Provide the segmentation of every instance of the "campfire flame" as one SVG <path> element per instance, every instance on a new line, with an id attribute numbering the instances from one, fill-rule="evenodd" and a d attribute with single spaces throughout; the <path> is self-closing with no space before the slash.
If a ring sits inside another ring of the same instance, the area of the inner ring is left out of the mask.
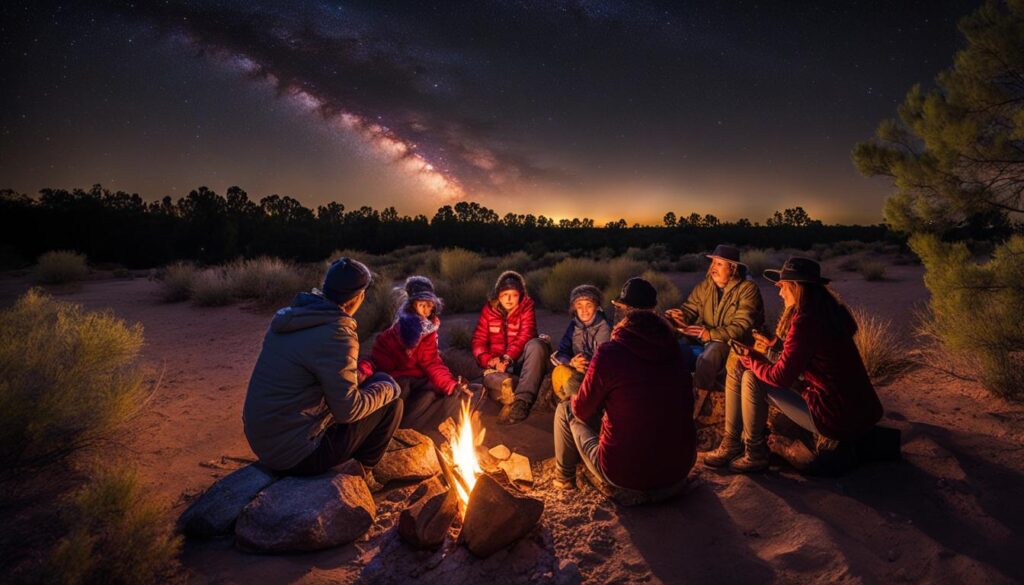
<path id="1" fill-rule="evenodd" d="M 475 452 L 477 440 L 472 426 L 469 401 L 464 399 L 461 408 L 461 413 L 455 435 L 449 438 L 455 472 L 462 481 L 455 481 L 455 487 L 464 507 L 468 505 L 470 493 L 475 485 L 477 477 L 484 472 L 479 465 Z"/>

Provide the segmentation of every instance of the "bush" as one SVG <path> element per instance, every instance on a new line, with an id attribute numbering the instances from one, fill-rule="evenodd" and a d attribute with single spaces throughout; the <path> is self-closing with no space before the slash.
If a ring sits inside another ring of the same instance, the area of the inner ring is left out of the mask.
<path id="1" fill-rule="evenodd" d="M 275 258 L 261 257 L 254 259 L 237 261 L 229 265 L 227 271 L 232 295 L 238 298 L 255 300 L 259 306 L 266 308 L 276 308 L 288 304 L 298 293 L 316 286 L 322 274 L 314 276 L 312 270 L 307 274 L 294 265 Z"/>
<path id="2" fill-rule="evenodd" d="M 741 252 L 740 259 L 742 263 L 747 265 L 749 274 L 756 278 L 760 277 L 765 269 L 776 268 L 781 264 L 773 253 L 762 249 L 748 249 Z"/>
<path id="3" fill-rule="evenodd" d="M 694 272 L 707 270 L 708 260 L 699 254 L 684 254 L 675 262 L 675 269 L 682 272 Z"/>
<path id="4" fill-rule="evenodd" d="M 439 276 L 450 283 L 459 283 L 464 280 L 468 280 L 478 272 L 480 268 L 482 260 L 481 256 L 474 252 L 459 248 L 445 249 L 440 254 L 440 267 Z"/>
<path id="5" fill-rule="evenodd" d="M 540 296 L 540 292 L 552 272 L 552 268 L 542 268 L 528 272 L 524 276 L 526 282 L 527 292 L 535 301 L 538 305 L 550 309 L 555 309 L 552 307 L 548 307 Z M 564 305 L 557 305 L 556 308 Z"/>
<path id="6" fill-rule="evenodd" d="M 85 255 L 72 251 L 61 250 L 47 252 L 39 256 L 34 274 L 36 283 L 49 284 L 61 284 L 79 281 L 85 279 L 89 272 Z"/>
<path id="7" fill-rule="evenodd" d="M 532 259 L 525 251 L 516 251 L 501 258 L 497 264 L 498 271 L 513 270 L 525 274 L 532 265 Z"/>
<path id="8" fill-rule="evenodd" d="M 112 271 L 112 276 L 116 278 L 125 278 L 129 279 L 133 278 L 133 273 L 129 270 L 125 268 L 117 268 Z"/>
<path id="9" fill-rule="evenodd" d="M 233 299 L 232 294 L 232 283 L 225 271 L 219 268 L 209 268 L 197 274 L 192 285 L 192 301 L 195 305 L 208 307 L 223 306 L 231 303 Z"/>
<path id="10" fill-rule="evenodd" d="M 478 312 L 486 302 L 493 283 L 488 274 L 479 274 L 471 278 L 454 284 L 443 280 L 435 280 L 435 287 L 445 304 L 445 311 L 449 313 Z"/>
<path id="11" fill-rule="evenodd" d="M 0 410 L 0 482 L 12 479 L 26 471 L 65 463 L 71 455 L 107 436 L 113 428 L 135 412 L 147 395 L 135 361 L 143 341 L 142 327 L 138 324 L 129 326 L 109 312 L 86 312 L 78 305 L 55 300 L 33 288 L 10 308 L 0 312 Z"/>
<path id="12" fill-rule="evenodd" d="M 925 283 L 930 292 L 931 329 L 948 352 L 965 357 L 965 361 L 973 365 L 975 375 L 990 392 L 1007 398 L 1024 399 L 1024 330 L 1020 320 L 1024 310 L 1024 236 L 1016 235 L 996 247 L 992 258 L 983 262 L 974 262 L 965 243 L 946 243 L 931 235 L 916 235 L 910 239 L 911 246 L 925 265 Z"/>
<path id="13" fill-rule="evenodd" d="M 860 261 L 858 268 L 858 272 L 862 275 L 865 280 L 870 281 L 881 281 L 885 279 L 887 266 L 883 261 L 865 259 Z"/>
<path id="14" fill-rule="evenodd" d="M 161 297 L 164 302 L 178 302 L 186 300 L 191 297 L 193 288 L 197 273 L 195 266 L 189 263 L 177 262 L 167 267 L 161 280 Z"/>
<path id="15" fill-rule="evenodd" d="M 130 585 L 163 582 L 177 569 L 177 556 L 181 546 L 181 539 L 171 534 L 163 517 L 164 513 L 146 494 L 133 473 L 122 471 L 103 471 L 72 497 L 65 521 L 69 530 L 52 551 L 43 581 L 64 584 L 111 583 Z"/>
<path id="16" fill-rule="evenodd" d="M 682 304 L 683 300 L 682 294 L 674 283 L 666 276 L 660 273 L 652 271 L 647 271 L 641 276 L 653 285 L 657 292 L 658 303 L 656 310 L 660 313 L 669 308 L 678 307 Z"/>
<path id="17" fill-rule="evenodd" d="M 455 323 L 457 324 L 445 325 L 444 327 L 447 331 L 447 344 L 449 348 L 467 350 L 471 350 L 471 343 L 474 330 L 474 325 L 467 323 Z"/>
<path id="18" fill-rule="evenodd" d="M 846 256 L 838 265 L 838 269 L 844 272 L 856 272 L 860 270 L 862 259 L 857 256 Z"/>
<path id="19" fill-rule="evenodd" d="M 613 259 L 609 264 L 607 269 L 608 277 L 604 285 L 597 285 L 604 288 L 604 300 L 606 305 L 613 299 L 618 297 L 622 287 L 628 279 L 637 276 L 641 276 L 648 271 L 648 267 L 643 263 L 624 257 Z"/>
<path id="20" fill-rule="evenodd" d="M 570 293 L 573 288 L 582 284 L 591 284 L 596 286 L 600 289 L 606 287 L 609 281 L 608 269 L 594 260 L 569 258 L 558 263 L 553 269 L 539 291 L 539 296 L 544 306 L 552 310 L 565 310 L 568 306 Z"/>
<path id="21" fill-rule="evenodd" d="M 375 273 L 370 285 L 366 290 L 366 297 L 363 303 L 355 315 L 358 325 L 358 332 L 360 341 L 364 341 L 376 333 L 388 327 L 393 322 L 395 313 L 397 309 L 395 297 L 392 293 L 392 285 L 393 279 L 388 273 Z"/>
<path id="22" fill-rule="evenodd" d="M 854 337 L 855 342 L 868 374 L 874 384 L 881 384 L 888 381 L 905 370 L 910 363 L 904 345 L 893 332 L 891 321 L 878 318 L 856 307 L 852 312 L 858 324 L 858 330 Z"/>

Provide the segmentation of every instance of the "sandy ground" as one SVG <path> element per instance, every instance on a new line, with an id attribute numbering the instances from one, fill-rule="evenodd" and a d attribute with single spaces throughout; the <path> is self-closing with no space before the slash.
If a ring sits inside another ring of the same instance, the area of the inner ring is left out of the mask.
<path id="1" fill-rule="evenodd" d="M 235 551 L 230 542 L 188 543 L 181 558 L 191 582 L 232 583 L 456 582 L 547 582 L 580 573 L 586 583 L 881 583 L 1007 583 L 1024 581 L 1021 532 L 1024 527 L 1024 407 L 992 398 L 976 385 L 950 379 L 931 369 L 918 369 L 878 390 L 887 411 L 885 423 L 903 430 L 903 462 L 870 465 L 840 479 L 805 478 L 781 466 L 757 476 L 722 475 L 695 467 L 691 489 L 682 497 L 663 505 L 627 509 L 611 504 L 590 488 L 569 495 L 548 488 L 549 477 L 543 472 L 534 490 L 548 505 L 539 529 L 517 546 L 486 561 L 473 561 L 463 549 L 431 554 L 411 552 L 396 540 L 394 526 L 405 492 L 381 493 L 379 523 L 361 542 L 320 553 L 276 556 L 249 555 Z M 111 309 L 125 320 L 142 322 L 147 340 L 142 357 L 161 379 L 159 390 L 144 412 L 131 423 L 121 456 L 137 465 L 148 488 L 168 507 L 170 523 L 192 498 L 230 470 L 219 469 L 222 456 L 252 458 L 242 432 L 241 410 L 248 378 L 270 316 L 237 306 L 207 309 L 158 302 L 156 283 L 138 280 L 96 280 L 58 296 L 93 309 Z M 911 331 L 911 313 L 927 299 L 919 266 L 892 266 L 888 281 L 868 283 L 859 276 L 826 269 L 846 301 L 890 320 L 903 333 Z M 484 416 L 489 445 L 503 443 L 533 459 L 538 470 L 551 468 L 551 412 L 536 412 L 524 423 L 511 428 L 494 425 L 493 410 Z M 0 278 L 0 304 L 5 305 L 28 286 L 22 278 Z M 557 338 L 566 324 L 565 315 L 540 312 L 540 330 Z M 762 288 L 771 314 L 777 314 L 779 303 L 773 287 Z M 687 291 L 700 275 L 671 275 Z M 451 315 L 445 323 L 473 322 L 475 315 Z M 457 572 L 445 573 L 440 569 L 457 565 Z"/>

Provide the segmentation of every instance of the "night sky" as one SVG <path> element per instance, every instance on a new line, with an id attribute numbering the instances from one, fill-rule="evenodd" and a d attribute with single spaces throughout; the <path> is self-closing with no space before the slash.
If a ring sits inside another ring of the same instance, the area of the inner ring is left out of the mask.
<path id="1" fill-rule="evenodd" d="M 221 193 L 237 183 L 255 199 L 274 193 L 292 196 L 312 207 L 334 199 L 350 207 L 395 205 L 401 214 L 432 214 L 441 204 L 475 200 L 498 211 L 659 224 L 664 211 L 712 213 L 723 219 L 763 220 L 774 210 L 799 205 L 826 222 L 877 223 L 889 184 L 859 177 L 848 158 L 853 143 L 869 138 L 882 118 L 893 116 L 908 89 L 949 66 L 959 43 L 955 21 L 976 8 L 978 1 L 862 2 L 599 2 L 550 0 L 445 2 L 243 2 L 5 2 L 1 9 L 0 186 L 32 194 L 42 187 L 87 187 L 95 183 L 156 199 L 205 185 Z"/>

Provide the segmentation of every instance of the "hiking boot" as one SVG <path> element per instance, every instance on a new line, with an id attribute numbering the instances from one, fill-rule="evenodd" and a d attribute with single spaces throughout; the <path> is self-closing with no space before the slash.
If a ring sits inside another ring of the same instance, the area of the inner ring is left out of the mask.
<path id="1" fill-rule="evenodd" d="M 529 414 L 530 408 L 528 404 L 524 400 L 516 399 L 512 403 L 508 408 L 507 413 L 502 412 L 506 415 L 498 420 L 499 424 L 509 425 L 516 424 L 526 419 Z"/>
<path id="2" fill-rule="evenodd" d="M 577 490 L 576 480 L 575 476 L 571 477 L 564 476 L 560 473 L 556 473 L 552 480 L 552 484 L 556 489 L 566 491 Z"/>
<path id="3" fill-rule="evenodd" d="M 734 460 L 740 457 L 744 454 L 744 445 L 742 441 L 737 438 L 726 435 L 722 440 L 717 449 L 706 454 L 703 460 L 703 464 L 710 467 L 719 468 L 728 466 Z"/>
<path id="4" fill-rule="evenodd" d="M 742 473 L 751 473 L 766 470 L 769 466 L 770 451 L 766 442 L 763 440 L 756 443 L 747 443 L 744 455 L 741 457 L 732 461 L 729 465 L 729 469 L 735 472 Z"/>

